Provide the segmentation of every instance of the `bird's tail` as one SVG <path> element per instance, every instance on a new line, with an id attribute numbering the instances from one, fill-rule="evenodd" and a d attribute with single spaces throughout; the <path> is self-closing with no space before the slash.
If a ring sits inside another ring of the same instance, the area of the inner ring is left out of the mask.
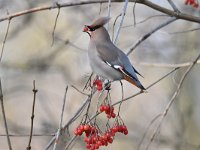
<path id="1" fill-rule="evenodd" d="M 143 91 L 147 91 L 146 90 L 142 84 L 141 84 L 139 80 L 134 80 L 134 79 L 130 77 L 125 75 L 124 78 L 125 80 L 139 88 Z"/>

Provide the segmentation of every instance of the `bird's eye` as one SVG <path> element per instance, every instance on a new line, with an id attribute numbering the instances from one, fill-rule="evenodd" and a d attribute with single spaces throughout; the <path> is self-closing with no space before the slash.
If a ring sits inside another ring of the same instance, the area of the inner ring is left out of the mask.
<path id="1" fill-rule="evenodd" d="M 92 31 L 95 31 L 95 29 L 93 28 L 89 29 Z"/>
<path id="2" fill-rule="evenodd" d="M 89 27 L 90 32 L 91 31 L 95 31 L 97 29 Z"/>

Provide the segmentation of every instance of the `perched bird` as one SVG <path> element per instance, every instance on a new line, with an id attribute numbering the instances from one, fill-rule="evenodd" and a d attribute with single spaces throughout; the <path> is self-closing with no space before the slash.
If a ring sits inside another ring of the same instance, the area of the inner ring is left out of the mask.
<path id="1" fill-rule="evenodd" d="M 146 89 L 143 86 L 140 82 L 136 74 L 136 73 L 140 75 L 141 77 L 141 74 L 131 65 L 130 61 L 125 53 L 115 46 L 111 40 L 107 30 L 103 26 L 111 19 L 107 17 L 102 17 L 98 19 L 91 25 L 85 25 L 83 32 L 84 32 L 88 33 L 90 37 L 90 41 L 88 49 L 88 53 L 90 64 L 91 67 L 94 73 L 106 79 L 113 81 L 120 80 L 124 79 L 141 89 L 142 91 Z"/>

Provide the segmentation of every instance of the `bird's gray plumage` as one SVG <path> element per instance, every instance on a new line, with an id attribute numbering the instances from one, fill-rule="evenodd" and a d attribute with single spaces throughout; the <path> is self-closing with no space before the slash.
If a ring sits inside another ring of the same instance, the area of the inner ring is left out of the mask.
<path id="1" fill-rule="evenodd" d="M 88 27 L 88 31 L 84 31 L 89 33 L 90 37 L 90 41 L 88 50 L 88 54 L 90 62 L 91 67 L 94 73 L 107 79 L 115 81 L 116 80 L 120 80 L 125 79 L 126 76 L 131 78 L 130 79 L 134 81 L 134 85 L 138 86 L 139 88 L 143 90 L 145 89 L 140 82 L 137 77 L 136 73 L 138 73 L 139 74 L 131 64 L 128 58 L 124 52 L 123 52 L 113 44 L 107 31 L 103 26 L 104 24 L 108 22 L 109 18 L 105 17 L 102 17 L 96 21 L 90 26 L 85 26 Z"/>

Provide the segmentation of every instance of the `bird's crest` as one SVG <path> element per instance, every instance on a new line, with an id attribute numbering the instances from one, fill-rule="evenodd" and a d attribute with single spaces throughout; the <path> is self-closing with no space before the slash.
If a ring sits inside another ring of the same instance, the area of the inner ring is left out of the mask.
<path id="1" fill-rule="evenodd" d="M 103 26 L 107 23 L 109 22 L 110 18 L 108 17 L 102 17 L 98 19 L 91 25 L 90 26 L 91 28 L 95 28 L 96 29 Z"/>

